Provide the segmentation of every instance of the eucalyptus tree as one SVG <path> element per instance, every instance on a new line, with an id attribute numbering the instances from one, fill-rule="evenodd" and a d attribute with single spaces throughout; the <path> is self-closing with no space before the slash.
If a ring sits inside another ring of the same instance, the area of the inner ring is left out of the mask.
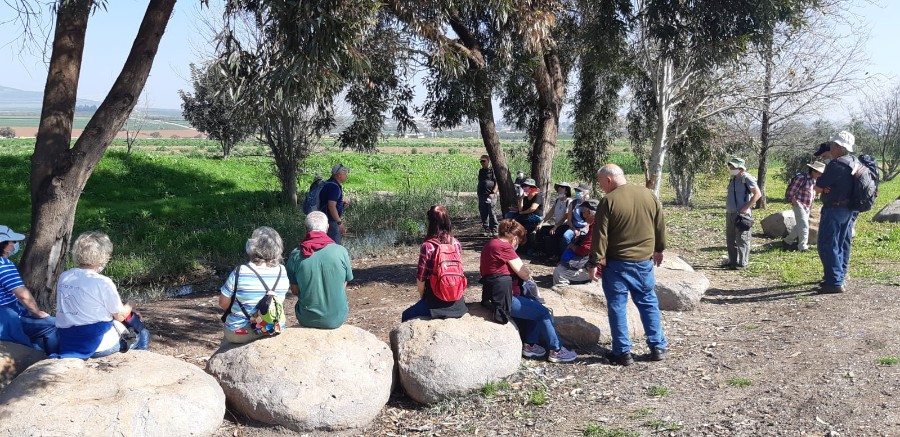
<path id="1" fill-rule="evenodd" d="M 185 119 L 197 130 L 207 134 L 209 138 L 219 142 L 222 153 L 222 160 L 227 159 L 235 145 L 249 136 L 255 131 L 256 126 L 255 113 L 234 99 L 233 95 L 224 90 L 226 85 L 217 71 L 206 66 L 198 67 L 191 63 L 190 67 L 193 92 L 179 90 L 179 95 L 182 101 L 182 113 Z"/>
<path id="2" fill-rule="evenodd" d="M 695 122 L 721 113 L 737 106 L 736 101 L 728 97 L 741 94 L 728 86 L 743 86 L 739 81 L 727 80 L 733 76 L 731 70 L 752 41 L 759 40 L 775 23 L 785 21 L 802 10 L 802 6 L 816 0 L 700 0 L 689 2 L 675 2 L 667 0 L 635 0 L 635 18 L 633 22 L 632 57 L 638 69 L 637 81 L 646 81 L 656 112 L 645 182 L 658 196 L 666 154 L 673 143 Z M 693 99 L 694 104 L 682 105 L 689 98 Z M 672 125 L 675 120 L 679 121 L 677 126 Z"/>
<path id="3" fill-rule="evenodd" d="M 22 278 L 42 307 L 54 307 L 56 280 L 64 268 L 78 202 L 86 183 L 115 136 L 122 127 L 136 104 L 148 78 L 158 47 L 174 8 L 175 0 L 150 0 L 127 58 L 109 92 L 88 122 L 79 138 L 72 144 L 72 127 L 76 105 L 76 97 L 89 19 L 94 11 L 107 5 L 105 0 L 59 0 L 52 4 L 55 24 L 40 121 L 31 163 L 30 183 L 31 191 L 31 224 L 29 238 L 20 265 Z"/>
<path id="4" fill-rule="evenodd" d="M 229 84 L 228 90 L 239 103 L 253 109 L 264 141 L 272 151 L 284 201 L 297 205 L 297 177 L 300 165 L 323 135 L 335 126 L 334 107 L 335 100 L 342 92 L 353 109 L 354 120 L 338 138 L 342 146 L 365 151 L 374 150 L 388 109 L 397 120 L 399 131 L 415 127 L 408 112 L 413 94 L 401 77 L 407 51 L 391 17 L 381 12 L 378 1 L 299 2 L 284 0 L 230 0 L 225 7 L 225 26 L 219 37 L 218 57 L 214 64 Z"/>

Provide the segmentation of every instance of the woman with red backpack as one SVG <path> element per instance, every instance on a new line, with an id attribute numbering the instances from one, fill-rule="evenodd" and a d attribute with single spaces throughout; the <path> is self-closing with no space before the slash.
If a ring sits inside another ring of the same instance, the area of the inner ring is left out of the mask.
<path id="1" fill-rule="evenodd" d="M 447 318 L 459 318 L 468 312 L 463 298 L 467 282 L 461 262 L 461 244 L 452 236 L 451 223 L 446 208 L 441 205 L 433 205 L 427 213 L 427 223 L 426 238 L 421 247 L 416 274 L 417 288 L 420 298 L 418 302 L 404 311 L 401 317 L 402 322 L 419 317 L 442 319 Z"/>

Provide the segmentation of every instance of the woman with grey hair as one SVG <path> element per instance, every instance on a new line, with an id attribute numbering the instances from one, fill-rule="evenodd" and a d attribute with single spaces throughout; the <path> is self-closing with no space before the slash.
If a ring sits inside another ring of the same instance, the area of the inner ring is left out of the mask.
<path id="1" fill-rule="evenodd" d="M 59 358 L 96 358 L 131 349 L 148 349 L 151 334 L 144 328 L 139 316 L 128 303 L 123 303 L 112 280 L 101 273 L 111 257 L 113 246 L 108 236 L 100 232 L 84 232 L 76 239 L 71 250 L 72 258 L 78 266 L 62 273 L 57 284 L 57 309 L 56 324 L 60 345 Z M 133 334 L 136 338 L 130 345 L 129 340 Z M 126 324 L 136 332 L 130 334 Z"/>
<path id="2" fill-rule="evenodd" d="M 258 305 L 269 293 L 278 304 L 283 304 L 289 285 L 285 270 L 281 263 L 283 251 L 283 242 L 278 232 L 271 228 L 263 226 L 254 230 L 245 247 L 250 262 L 237 266 L 220 289 L 219 306 L 226 311 L 223 317 L 224 326 L 223 341 L 230 343 L 247 343 L 263 336 L 275 334 L 287 327 L 283 317 L 275 321 L 257 318 Z"/>

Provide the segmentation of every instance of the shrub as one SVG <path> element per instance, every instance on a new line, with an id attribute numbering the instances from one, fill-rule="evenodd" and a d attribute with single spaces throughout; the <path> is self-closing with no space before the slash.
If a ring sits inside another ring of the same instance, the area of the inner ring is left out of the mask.
<path id="1" fill-rule="evenodd" d="M 5 138 L 15 138 L 16 134 L 14 130 L 10 127 L 4 127 L 0 128 L 0 137 Z"/>
<path id="2" fill-rule="evenodd" d="M 163 136 L 159 133 L 161 132 L 152 132 L 148 134 L 148 137 L 151 138 L 158 139 L 162 137 Z"/>

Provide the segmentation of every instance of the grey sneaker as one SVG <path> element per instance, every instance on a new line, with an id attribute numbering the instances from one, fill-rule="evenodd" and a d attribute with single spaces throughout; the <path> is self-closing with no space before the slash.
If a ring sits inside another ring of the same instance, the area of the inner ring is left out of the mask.
<path id="1" fill-rule="evenodd" d="M 568 350 L 564 347 L 562 347 L 556 351 L 551 351 L 548 357 L 548 361 L 555 363 L 565 362 L 569 362 L 573 361 L 577 358 L 577 354 L 573 351 Z"/>
<path id="2" fill-rule="evenodd" d="M 537 344 L 523 344 L 522 355 L 527 358 L 541 357 L 545 355 L 547 351 L 541 346 Z"/>

